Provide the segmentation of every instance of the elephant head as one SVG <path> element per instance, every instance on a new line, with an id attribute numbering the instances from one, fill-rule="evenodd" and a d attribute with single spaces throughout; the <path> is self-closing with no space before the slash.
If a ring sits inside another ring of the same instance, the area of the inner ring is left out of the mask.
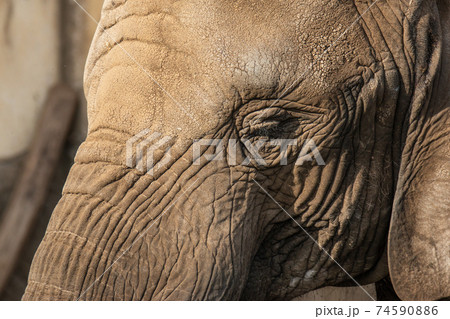
<path id="1" fill-rule="evenodd" d="M 396 291 L 402 299 L 441 299 L 450 295 L 449 229 L 450 152 L 448 95 L 449 89 L 450 26 L 448 2 L 441 0 L 316 1 L 255 0 L 212 1 L 106 0 L 101 21 L 92 45 L 85 72 L 85 90 L 88 102 L 89 129 L 87 139 L 80 147 L 63 192 L 32 265 L 24 299 L 79 300 L 189 300 L 292 299 L 322 286 L 375 282 L 390 273 Z M 151 163 L 151 175 L 146 172 L 144 163 Z"/>

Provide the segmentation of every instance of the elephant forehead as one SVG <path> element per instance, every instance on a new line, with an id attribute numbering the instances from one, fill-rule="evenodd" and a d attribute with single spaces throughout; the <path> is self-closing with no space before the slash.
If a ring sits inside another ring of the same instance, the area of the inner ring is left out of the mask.
<path id="1" fill-rule="evenodd" d="M 240 0 L 226 1 L 194 0 L 177 2 L 173 11 L 189 35 L 192 42 L 184 42 L 192 46 L 203 58 L 204 63 L 210 63 L 208 68 L 218 70 L 227 83 L 232 83 L 237 87 L 273 90 L 274 86 L 285 87 L 306 72 L 309 73 L 304 84 L 306 90 L 315 87 L 316 92 L 304 92 L 310 95 L 325 94 L 357 72 L 356 68 L 347 68 L 357 55 L 365 54 L 368 46 L 362 30 L 357 22 L 359 14 L 351 2 L 320 0 L 288 1 L 282 0 L 244 1 Z M 185 37 L 186 33 L 180 33 Z"/>
<path id="2" fill-rule="evenodd" d="M 299 1 L 277 0 L 192 0 L 188 1 L 129 0 L 125 1 L 106 1 L 102 23 L 111 34 L 114 30 L 118 41 L 132 37 L 140 40 L 166 44 L 174 50 L 190 56 L 197 64 L 195 72 L 215 77 L 217 81 L 238 88 L 267 90 L 273 93 L 275 87 L 284 87 L 307 71 L 305 87 L 309 89 L 312 85 L 323 92 L 304 92 L 310 94 L 323 94 L 353 75 L 348 73 L 353 69 L 347 66 L 357 55 L 366 54 L 364 50 L 368 45 L 359 24 L 355 23 L 360 16 L 352 2 L 344 2 L 336 0 L 307 0 Z M 116 30 L 108 29 L 113 25 Z M 135 20 L 123 23 L 131 18 Z"/>
<path id="3" fill-rule="evenodd" d="M 164 116 L 164 127 L 173 122 L 171 130 L 188 127 L 194 133 L 212 130 L 226 115 L 228 109 L 235 106 L 236 96 L 252 99 L 278 98 L 284 89 L 296 83 L 296 96 L 316 98 L 332 91 L 360 71 L 351 64 L 367 45 L 364 41 L 361 30 L 352 24 L 358 16 L 351 4 L 342 4 L 338 1 L 268 1 L 224 1 L 202 0 L 180 1 L 106 1 L 100 27 L 94 40 L 87 65 L 85 82 L 90 111 L 90 127 L 94 128 L 95 119 L 106 117 L 112 122 L 131 121 L 130 116 L 117 116 L 135 105 L 134 119 L 144 126 Z M 208 124 L 197 119 L 209 118 Z"/>

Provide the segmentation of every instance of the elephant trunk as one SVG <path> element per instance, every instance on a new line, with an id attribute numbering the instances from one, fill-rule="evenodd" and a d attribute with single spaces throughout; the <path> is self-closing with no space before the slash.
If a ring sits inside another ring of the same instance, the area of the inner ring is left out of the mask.
<path id="1" fill-rule="evenodd" d="M 254 250 L 254 241 L 246 240 L 252 235 L 250 226 L 245 234 L 242 230 L 244 224 L 251 224 L 243 210 L 246 205 L 226 196 L 231 191 L 218 186 L 223 183 L 210 175 L 203 178 L 188 176 L 167 171 L 157 180 L 134 169 L 99 160 L 91 161 L 95 154 L 88 141 L 81 147 L 64 189 L 63 196 L 53 214 L 44 238 L 33 260 L 24 300 L 106 300 L 116 299 L 133 300 L 169 300 L 238 299 L 244 287 Z M 86 153 L 91 160 L 85 160 Z M 209 190 L 215 188 L 215 193 Z"/>

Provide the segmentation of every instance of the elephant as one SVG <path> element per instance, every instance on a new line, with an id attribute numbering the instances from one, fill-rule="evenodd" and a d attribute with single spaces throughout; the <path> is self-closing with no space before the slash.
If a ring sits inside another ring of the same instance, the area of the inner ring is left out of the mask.
<path id="1" fill-rule="evenodd" d="M 86 64 L 84 86 L 88 107 L 88 135 L 77 153 L 60 200 L 53 213 L 45 235 L 33 260 L 23 300 L 292 300 L 320 287 L 370 284 L 389 276 L 401 300 L 438 300 L 450 297 L 449 227 L 450 155 L 450 118 L 448 93 L 450 89 L 450 7 L 447 0 L 367 0 L 349 1 L 327 0 L 190 0 L 106 0 Z M 305 154 L 302 148 L 310 141 L 315 142 Z M 140 140 L 131 155 L 128 145 Z M 324 160 L 321 164 L 311 154 L 315 152 Z M 150 175 L 146 163 L 155 168 Z M 201 157 L 193 157 L 195 147 Z"/>

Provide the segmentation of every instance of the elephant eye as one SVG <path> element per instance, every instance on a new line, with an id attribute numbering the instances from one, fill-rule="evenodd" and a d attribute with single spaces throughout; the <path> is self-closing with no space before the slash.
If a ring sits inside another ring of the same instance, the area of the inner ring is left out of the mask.
<path id="1" fill-rule="evenodd" d="M 269 110 L 254 112 L 251 114 L 247 115 L 243 122 L 242 128 L 240 131 L 240 135 L 244 138 L 249 139 L 262 138 L 269 139 L 290 138 L 299 126 L 299 119 L 294 117 L 287 111 L 278 108 Z"/>
<path id="2" fill-rule="evenodd" d="M 295 126 L 295 122 L 297 122 L 293 120 L 272 119 L 259 123 L 255 123 L 248 128 L 248 130 L 244 130 L 243 134 L 244 132 L 250 138 L 256 138 L 261 137 L 269 139 L 275 139 L 285 137 L 290 133 Z"/>
<path id="3" fill-rule="evenodd" d="M 324 116 L 326 109 L 310 105 L 305 105 L 297 102 L 287 101 L 272 101 L 268 100 L 264 101 L 259 101 L 255 100 L 250 102 L 242 108 L 236 119 L 236 124 L 238 128 L 241 138 L 250 140 L 255 139 L 294 139 L 299 137 L 301 133 L 313 124 L 317 122 L 320 117 Z"/>

